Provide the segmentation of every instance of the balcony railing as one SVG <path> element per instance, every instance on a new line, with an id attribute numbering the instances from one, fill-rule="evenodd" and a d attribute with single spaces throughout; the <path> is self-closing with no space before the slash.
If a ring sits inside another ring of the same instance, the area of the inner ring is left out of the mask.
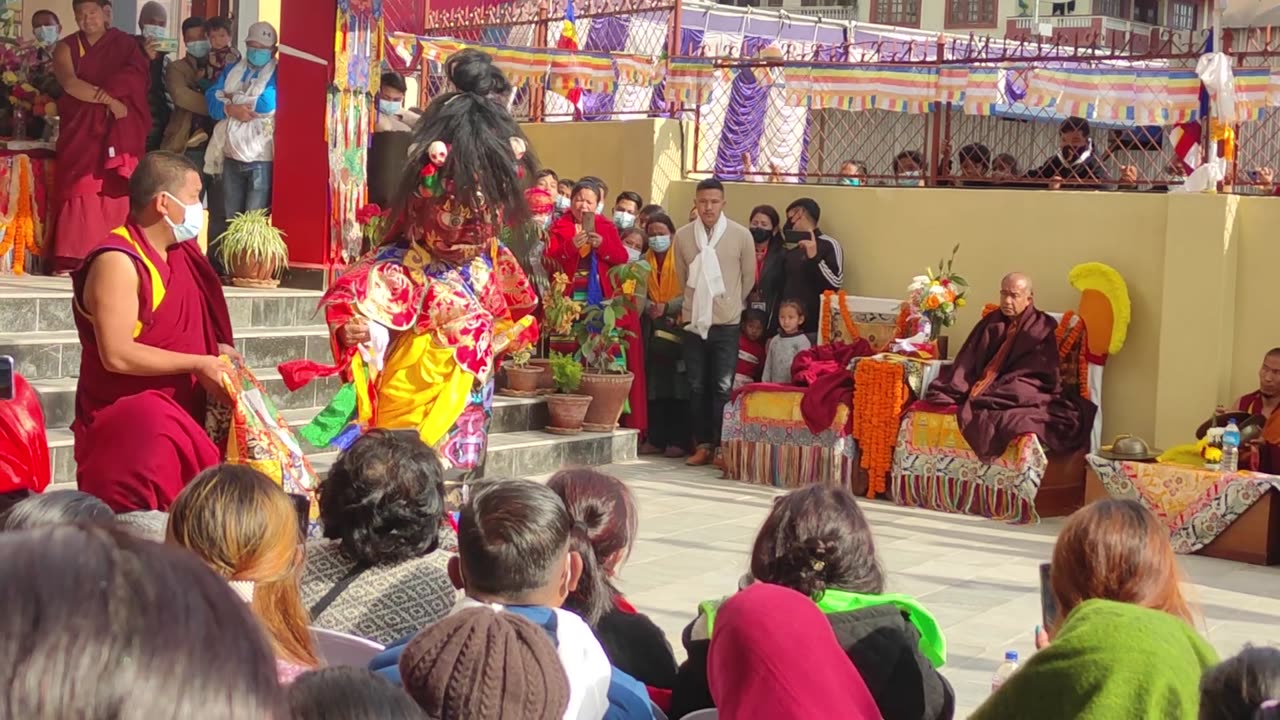
<path id="1" fill-rule="evenodd" d="M 858 20 L 856 7 L 850 6 L 797 6 L 785 6 L 778 9 L 792 15 L 817 18 L 838 22 L 850 22 Z"/>
<path id="2" fill-rule="evenodd" d="M 1072 14 L 1068 15 L 1041 15 L 1038 19 L 1028 16 L 1009 16 L 1006 31 L 1008 36 L 1035 36 L 1039 31 L 1038 24 L 1051 26 L 1053 39 L 1072 45 L 1084 41 L 1100 43 L 1103 47 L 1116 47 L 1131 46 L 1135 40 L 1143 45 L 1134 49 L 1145 50 L 1147 43 L 1168 39 L 1180 45 L 1190 41 L 1192 33 L 1135 21 L 1119 19 L 1103 15 Z"/>

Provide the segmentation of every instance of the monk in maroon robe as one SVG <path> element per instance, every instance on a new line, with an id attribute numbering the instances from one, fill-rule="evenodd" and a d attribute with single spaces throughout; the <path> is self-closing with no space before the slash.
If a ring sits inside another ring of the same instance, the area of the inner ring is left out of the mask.
<path id="1" fill-rule="evenodd" d="M 129 212 L 129 178 L 146 151 L 146 138 L 152 124 L 147 96 L 149 84 L 149 59 L 135 37 L 107 25 L 101 0 L 73 0 L 73 8 L 80 31 L 62 40 L 54 49 L 54 73 L 65 93 L 57 101 L 60 119 L 51 229 L 52 242 L 46 250 L 46 259 L 57 274 L 74 271 L 109 231 L 123 224 Z"/>
<path id="2" fill-rule="evenodd" d="M 1058 321 L 1035 307 L 1031 279 L 1016 273 L 1003 278 L 1000 308 L 979 322 L 965 342 L 952 365 L 943 369 L 926 394 L 925 402 L 938 406 L 956 406 L 958 426 L 969 445 L 984 462 L 990 462 L 1003 454 L 1010 442 L 1022 434 L 1034 433 L 1051 453 L 1070 453 L 1087 447 L 1097 408 L 1090 400 L 1063 396 L 1056 333 Z"/>
<path id="3" fill-rule="evenodd" d="M 81 490 L 97 496 L 118 512 L 166 509 L 177 494 L 199 471 L 220 461 L 220 452 L 203 430 L 209 394 L 226 399 L 221 380 L 232 368 L 220 355 L 234 356 L 230 319 L 218 277 L 196 243 L 204 215 L 200 202 L 201 176 L 184 156 L 159 152 L 145 156 L 131 180 L 131 213 L 127 224 L 108 233 L 73 275 L 74 317 L 82 346 L 74 424 L 77 482 Z"/>
<path id="4" fill-rule="evenodd" d="M 1266 353 L 1259 374 L 1259 389 L 1240 398 L 1237 404 L 1237 410 L 1266 418 L 1262 436 L 1248 445 L 1241 457 L 1241 467 L 1272 474 L 1280 474 L 1280 346 Z"/>

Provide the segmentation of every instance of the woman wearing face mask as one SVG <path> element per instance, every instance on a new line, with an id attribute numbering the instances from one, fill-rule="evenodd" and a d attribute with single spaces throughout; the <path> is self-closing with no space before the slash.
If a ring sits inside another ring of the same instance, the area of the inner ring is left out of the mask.
<path id="1" fill-rule="evenodd" d="M 689 438 L 685 420 L 689 394 L 683 359 L 679 322 L 684 300 L 684 290 L 676 277 L 675 258 L 670 251 L 675 228 L 674 221 L 664 213 L 650 216 L 646 229 L 648 237 L 648 251 L 644 257 L 651 268 L 647 288 L 648 305 L 645 309 L 643 333 L 648 377 L 647 399 L 651 418 L 649 435 L 639 453 L 649 455 L 661 453 L 670 458 L 684 457 Z"/>
<path id="2" fill-rule="evenodd" d="M 598 213 L 603 192 L 598 182 L 588 178 L 579 181 L 573 190 L 570 209 L 551 225 L 546 253 L 547 263 L 571 279 L 565 294 L 584 305 L 597 305 L 607 301 L 618 290 L 611 285 L 610 269 L 629 262 L 629 255 L 612 222 Z M 628 312 L 618 323 L 619 327 L 633 333 L 625 343 L 625 367 L 635 375 L 630 392 L 630 412 L 624 417 L 624 426 L 644 430 L 648 424 L 644 400 L 644 360 L 639 335 L 640 328 L 638 312 Z"/>
<path id="3" fill-rule="evenodd" d="M 783 298 L 783 288 L 785 281 L 785 254 L 779 214 L 772 206 L 762 205 L 753 209 L 750 216 L 749 227 L 754 241 L 757 266 L 756 284 L 748 297 L 747 307 L 763 311 L 767 315 L 766 335 L 771 336 L 777 331 L 778 325 L 777 317 L 778 305 Z"/>

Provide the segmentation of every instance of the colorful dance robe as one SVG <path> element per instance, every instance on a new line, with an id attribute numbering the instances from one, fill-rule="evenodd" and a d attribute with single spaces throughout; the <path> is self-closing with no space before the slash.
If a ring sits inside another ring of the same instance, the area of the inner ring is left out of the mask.
<path id="1" fill-rule="evenodd" d="M 491 250 L 457 264 L 436 259 L 422 246 L 405 242 L 379 248 L 344 273 L 322 299 L 330 327 L 337 329 L 357 315 L 388 330 L 391 337 L 379 368 L 361 355 L 358 348 L 342 348 L 333 340 L 337 365 L 325 368 L 307 360 L 281 364 L 281 375 L 292 390 L 317 377 L 341 373 L 352 381 L 302 434 L 309 442 L 346 448 L 365 429 L 415 429 L 425 443 L 437 449 L 446 468 L 471 471 L 484 461 L 493 392 L 493 370 L 496 356 L 528 347 L 537 341 L 537 326 L 531 314 L 538 300 L 513 254 L 495 242 Z"/>

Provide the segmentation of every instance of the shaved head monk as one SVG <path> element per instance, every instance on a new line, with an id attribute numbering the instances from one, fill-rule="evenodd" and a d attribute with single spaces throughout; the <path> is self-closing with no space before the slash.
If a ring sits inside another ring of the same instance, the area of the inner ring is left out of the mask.
<path id="1" fill-rule="evenodd" d="M 1272 349 L 1265 354 L 1259 372 L 1259 389 L 1240 397 L 1236 410 L 1262 416 L 1266 419 L 1262 436 L 1253 443 L 1253 447 L 1247 449 L 1247 455 L 1241 463 L 1261 472 L 1280 473 L 1280 347 Z"/>
<path id="2" fill-rule="evenodd" d="M 1056 333 L 1058 322 L 1035 307 L 1033 281 L 1024 273 L 1009 273 L 1001 282 L 999 311 L 988 314 L 975 326 L 950 367 L 944 367 L 926 395 L 925 401 L 936 406 L 955 407 L 958 424 L 965 439 L 982 461 L 989 462 L 1002 455 L 1011 441 L 1021 435 L 1033 432 L 1050 452 L 1067 453 L 1086 448 L 1097 409 L 1093 403 L 1077 396 L 1063 396 Z"/>
<path id="3" fill-rule="evenodd" d="M 82 347 L 73 429 L 79 489 L 99 497 L 115 511 L 166 510 L 179 491 L 199 471 L 220 461 L 220 453 L 203 430 L 208 396 L 223 397 L 221 379 L 232 367 L 219 354 L 233 355 L 231 322 L 218 278 L 196 242 L 205 216 L 200 202 L 201 176 L 191 162 L 181 155 L 159 152 L 144 156 L 129 185 L 130 218 L 124 225 L 106 233 L 73 276 L 74 316 Z"/>

